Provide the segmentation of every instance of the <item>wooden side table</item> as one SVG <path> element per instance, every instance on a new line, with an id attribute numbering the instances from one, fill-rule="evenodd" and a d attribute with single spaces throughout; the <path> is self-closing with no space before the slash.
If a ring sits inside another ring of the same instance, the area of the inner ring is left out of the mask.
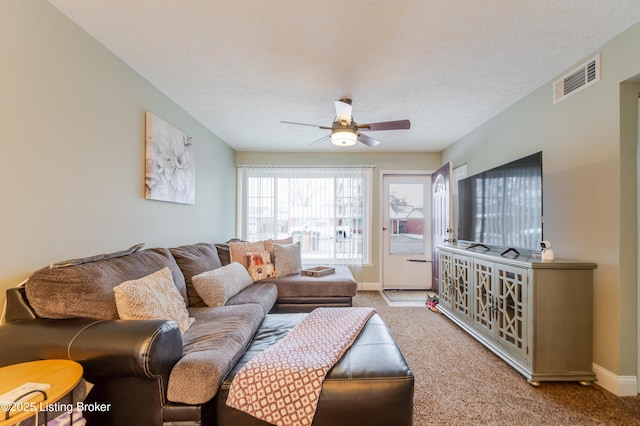
<path id="1" fill-rule="evenodd" d="M 50 389 L 46 390 L 46 401 L 41 393 L 35 393 L 23 402 L 11 407 L 7 404 L 0 405 L 0 426 L 14 425 L 25 419 L 36 415 L 41 408 L 57 402 L 74 389 L 81 379 L 83 371 L 82 367 L 78 362 L 67 360 L 41 360 L 12 365 L 0 368 L 0 395 L 10 391 L 28 382 L 51 384 Z M 7 410 L 9 415 L 7 420 Z"/>

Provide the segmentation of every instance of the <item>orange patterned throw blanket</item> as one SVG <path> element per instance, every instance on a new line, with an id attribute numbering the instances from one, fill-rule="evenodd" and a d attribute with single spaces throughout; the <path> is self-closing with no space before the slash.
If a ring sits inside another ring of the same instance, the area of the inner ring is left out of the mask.
<path id="1" fill-rule="evenodd" d="M 353 343 L 368 320 L 376 311 L 372 308 L 318 308 L 312 312 L 283 338 L 275 344 L 252 359 L 238 372 L 232 382 L 226 404 L 231 407 L 247 413 L 257 418 L 276 425 L 310 425 L 314 417 L 323 381 L 327 373 L 342 356 Z"/>

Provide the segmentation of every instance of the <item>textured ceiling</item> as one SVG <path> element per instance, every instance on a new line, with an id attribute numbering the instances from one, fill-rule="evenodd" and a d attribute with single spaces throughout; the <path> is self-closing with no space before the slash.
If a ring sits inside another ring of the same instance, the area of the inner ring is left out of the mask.
<path id="1" fill-rule="evenodd" d="M 233 0 L 49 0 L 50 2 L 236 150 L 269 151 L 440 151 L 535 89 L 570 68 L 640 19 L 640 0 Z M 384 143 L 376 147 L 337 148 L 328 143 L 308 145 L 328 132 L 324 130 L 279 123 L 283 120 L 330 126 L 335 114 L 333 100 L 346 96 L 353 99 L 353 118 L 360 123 L 410 118 L 412 129 L 367 133 Z"/>

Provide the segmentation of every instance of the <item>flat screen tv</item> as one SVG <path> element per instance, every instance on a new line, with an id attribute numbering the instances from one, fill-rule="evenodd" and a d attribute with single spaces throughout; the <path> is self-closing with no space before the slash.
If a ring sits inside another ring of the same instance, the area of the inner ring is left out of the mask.
<path id="1" fill-rule="evenodd" d="M 458 240 L 461 245 L 482 245 L 488 248 L 497 248 L 539 251 L 543 235 L 542 160 L 541 151 L 458 181 Z"/>

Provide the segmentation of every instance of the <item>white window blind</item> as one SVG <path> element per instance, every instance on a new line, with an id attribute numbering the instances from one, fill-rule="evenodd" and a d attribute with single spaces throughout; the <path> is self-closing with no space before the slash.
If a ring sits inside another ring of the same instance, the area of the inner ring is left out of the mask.
<path id="1" fill-rule="evenodd" d="M 301 243 L 303 264 L 308 265 L 331 265 L 342 264 L 358 267 L 369 262 L 369 256 L 372 167 L 305 167 L 239 166 L 238 233 L 245 240 L 279 239 L 290 236 Z"/>

